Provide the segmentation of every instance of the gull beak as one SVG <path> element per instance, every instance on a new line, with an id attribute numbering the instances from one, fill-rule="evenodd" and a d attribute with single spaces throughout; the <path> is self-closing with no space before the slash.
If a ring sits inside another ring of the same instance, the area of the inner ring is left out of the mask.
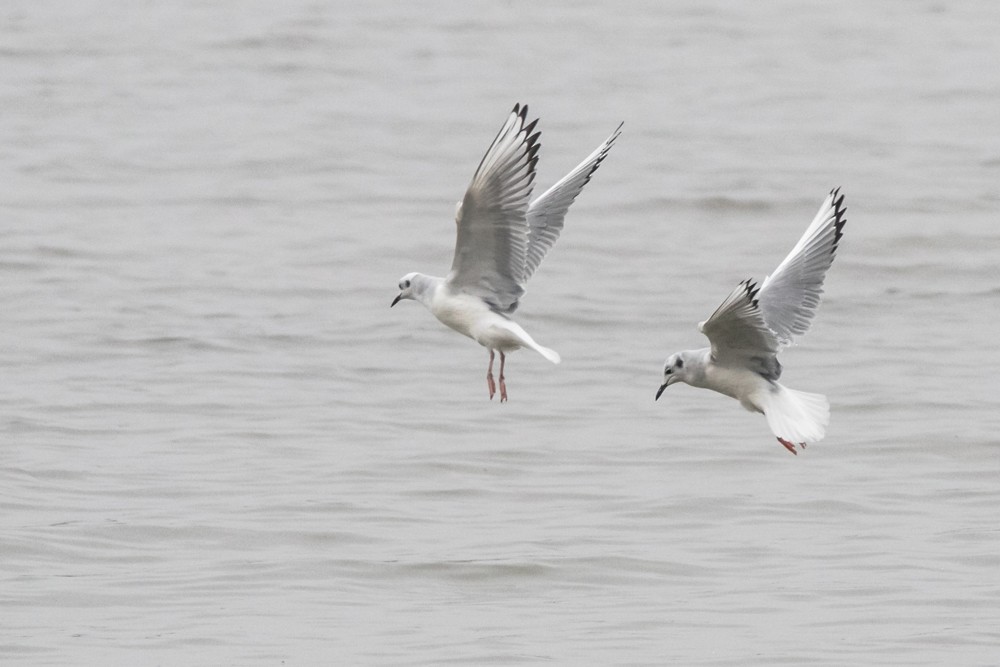
<path id="1" fill-rule="evenodd" d="M 395 297 L 390 306 L 390 308 L 394 306 L 402 299 L 403 295 L 401 292 L 399 295 Z"/>
<path id="2" fill-rule="evenodd" d="M 665 383 L 661 385 L 656 393 L 655 398 L 654 400 L 658 400 L 665 389 L 669 386 L 669 382 L 665 382 Z"/>

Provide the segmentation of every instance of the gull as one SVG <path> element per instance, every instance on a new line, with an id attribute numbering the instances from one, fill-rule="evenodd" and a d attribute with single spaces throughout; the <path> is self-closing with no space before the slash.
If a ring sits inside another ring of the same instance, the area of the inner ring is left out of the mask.
<path id="1" fill-rule="evenodd" d="M 795 442 L 802 446 L 823 439 L 829 420 L 829 404 L 825 396 L 793 390 L 778 383 L 782 368 L 775 355 L 808 330 L 819 304 L 825 275 L 832 264 L 846 222 L 844 200 L 838 188 L 831 191 L 802 237 L 773 273 L 759 287 L 751 280 L 742 281 L 708 319 L 699 324 L 699 329 L 710 341 L 711 347 L 674 353 L 665 362 L 662 384 L 656 394 L 658 400 L 666 387 L 678 382 L 712 390 L 739 400 L 744 409 L 764 414 L 778 442 L 795 455 Z"/>
<path id="2" fill-rule="evenodd" d="M 501 403 L 508 399 L 504 372 L 506 353 L 528 347 L 557 365 L 560 361 L 559 353 L 540 345 L 519 325 L 510 318 L 518 306 L 527 282 L 560 235 L 567 210 L 604 160 L 621 131 L 622 124 L 592 153 L 569 173 L 535 200 L 530 202 L 534 183 L 540 132 L 534 132 L 538 120 L 526 122 L 528 106 L 516 104 L 482 159 L 456 212 L 457 238 L 451 271 L 443 278 L 411 271 L 399 280 L 399 292 L 390 307 L 407 298 L 419 301 L 443 324 L 472 339 L 490 351 L 487 381 L 490 399 L 497 393 L 493 370 L 495 351 L 500 355 L 499 386 Z"/>

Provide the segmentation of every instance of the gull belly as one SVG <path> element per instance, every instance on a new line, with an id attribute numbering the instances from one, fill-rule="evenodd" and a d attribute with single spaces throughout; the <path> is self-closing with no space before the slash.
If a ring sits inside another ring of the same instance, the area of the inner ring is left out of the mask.
<path id="1" fill-rule="evenodd" d="M 702 387 L 710 389 L 738 400 L 746 410 L 759 413 L 764 412 L 762 404 L 758 397 L 761 393 L 771 391 L 773 384 L 757 373 L 744 367 L 722 365 L 710 362 L 705 369 Z"/>

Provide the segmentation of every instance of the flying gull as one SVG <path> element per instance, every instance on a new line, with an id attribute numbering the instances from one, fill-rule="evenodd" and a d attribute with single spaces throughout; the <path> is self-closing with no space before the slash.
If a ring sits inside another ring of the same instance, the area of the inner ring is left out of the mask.
<path id="1" fill-rule="evenodd" d="M 406 274 L 399 281 L 400 292 L 391 305 L 406 299 L 418 300 L 442 323 L 477 342 L 490 351 L 487 381 L 490 398 L 497 392 L 492 370 L 496 351 L 500 356 L 499 385 L 501 403 L 507 399 L 504 370 L 506 353 L 525 347 L 534 350 L 553 363 L 561 362 L 558 353 L 540 345 L 510 317 L 518 306 L 527 282 L 560 235 L 567 210 L 605 158 L 621 131 L 622 124 L 592 153 L 567 175 L 536 199 L 531 202 L 540 133 L 535 131 L 537 120 L 526 122 L 528 107 L 517 104 L 512 110 L 478 167 L 456 213 L 457 238 L 453 262 L 449 274 L 442 278 L 414 272 Z"/>
<path id="2" fill-rule="evenodd" d="M 663 373 L 663 382 L 656 394 L 657 400 L 667 387 L 678 382 L 713 390 L 736 399 L 749 411 L 763 413 L 773 433 L 785 448 L 796 455 L 796 443 L 802 447 L 822 439 L 829 421 L 829 404 L 825 396 L 793 390 L 778 383 L 782 368 L 777 359 L 778 352 L 792 343 L 794 338 L 807 332 L 820 302 L 825 275 L 832 264 L 846 222 L 844 200 L 838 189 L 831 191 L 802 237 L 789 254 L 759 288 L 750 280 L 743 281 L 698 329 L 710 339 L 711 347 L 675 353 L 667 359 Z"/>

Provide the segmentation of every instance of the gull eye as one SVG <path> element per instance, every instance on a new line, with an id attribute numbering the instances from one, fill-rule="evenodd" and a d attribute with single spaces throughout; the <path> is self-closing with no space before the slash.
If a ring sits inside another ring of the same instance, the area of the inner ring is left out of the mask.
<path id="1" fill-rule="evenodd" d="M 410 280 L 403 280 L 401 284 L 401 288 L 404 289 L 408 289 L 410 286 Z"/>

